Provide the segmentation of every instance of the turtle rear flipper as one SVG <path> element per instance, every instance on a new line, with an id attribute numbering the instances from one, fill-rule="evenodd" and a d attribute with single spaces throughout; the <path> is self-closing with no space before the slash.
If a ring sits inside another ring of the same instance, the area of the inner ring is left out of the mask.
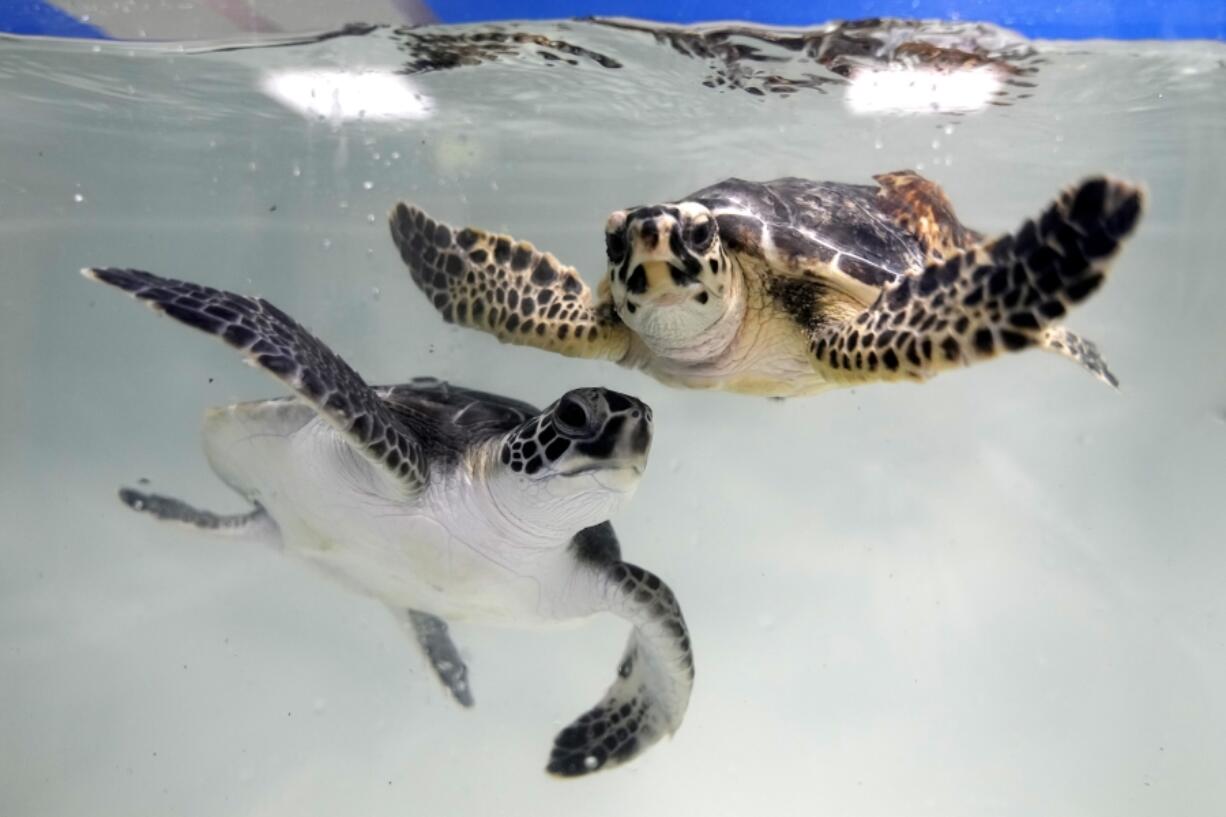
<path id="1" fill-rule="evenodd" d="M 614 681 L 601 701 L 556 736 L 546 771 L 559 776 L 577 776 L 624 763 L 679 728 L 688 704 L 695 674 L 689 635 L 679 604 L 669 587 L 655 575 L 630 563 L 615 561 L 601 568 L 597 580 L 607 610 L 631 621 L 634 625 Z"/>
<path id="2" fill-rule="evenodd" d="M 630 334 L 607 300 L 594 304 L 590 290 L 575 270 L 529 243 L 470 227 L 457 230 L 431 218 L 418 208 L 400 202 L 388 216 L 392 237 L 414 281 L 447 322 L 474 328 L 494 335 L 502 342 L 536 347 L 574 357 L 621 360 L 629 350 Z"/>
<path id="3" fill-rule="evenodd" d="M 241 537 L 277 534 L 277 526 L 262 505 L 255 503 L 255 508 L 251 512 L 235 514 L 220 514 L 197 508 L 181 500 L 171 497 L 138 491 L 127 487 L 119 489 L 119 498 L 126 505 L 136 511 L 150 514 L 160 520 L 180 523 L 210 533 Z"/>
<path id="4" fill-rule="evenodd" d="M 1118 388 L 1119 384 L 1118 378 L 1111 372 L 1099 351 L 1096 344 L 1074 333 L 1062 326 L 1053 326 L 1046 329 L 1039 338 L 1039 345 L 1042 349 L 1066 356 L 1081 365 L 1095 377 L 1114 388 Z"/>
<path id="5" fill-rule="evenodd" d="M 887 286 L 872 306 L 845 323 L 818 327 L 811 335 L 811 351 L 833 379 L 851 382 L 872 380 L 923 379 L 937 372 L 1035 346 L 1058 352 L 1078 361 L 1106 383 L 1117 383 L 1093 345 L 1057 325 L 1069 309 L 1089 297 L 1104 282 L 1120 243 L 1134 230 L 1144 206 L 1140 189 L 1128 183 L 1099 177 L 1088 179 L 1061 194 L 1037 219 L 1029 220 L 1016 232 L 982 243 Z"/>
<path id="6" fill-rule="evenodd" d="M 474 701 L 468 681 L 468 669 L 450 635 L 447 623 L 442 619 L 430 614 L 410 609 L 407 612 L 407 622 L 418 644 L 441 683 L 446 687 L 456 701 L 464 707 L 473 707 Z"/>

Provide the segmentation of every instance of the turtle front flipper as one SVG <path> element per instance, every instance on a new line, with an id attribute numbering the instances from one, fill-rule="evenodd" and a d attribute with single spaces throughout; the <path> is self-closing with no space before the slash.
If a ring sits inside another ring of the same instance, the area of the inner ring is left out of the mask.
<path id="1" fill-rule="evenodd" d="M 439 679 L 458 703 L 465 707 L 472 707 L 474 703 L 468 681 L 468 670 L 454 642 L 450 637 L 448 625 L 444 620 L 430 614 L 410 609 L 407 613 L 407 622 L 423 652 Z"/>
<path id="2" fill-rule="evenodd" d="M 130 269 L 82 269 L 84 276 L 120 288 L 157 311 L 214 336 L 241 352 L 246 359 L 288 385 L 322 417 L 345 436 L 353 448 L 414 492 L 424 487 L 427 477 L 427 464 L 417 435 L 428 430 L 424 421 L 422 430 L 408 429 L 408 410 L 394 414 L 360 376 L 340 357 L 274 305 L 266 301 Z"/>
<path id="3" fill-rule="evenodd" d="M 1093 345 L 1056 325 L 1069 309 L 1089 297 L 1104 281 L 1121 242 L 1133 232 L 1143 209 L 1141 189 L 1125 182 L 1093 177 L 1064 192 L 1037 219 L 1029 220 L 1016 232 L 976 246 L 887 286 L 872 306 L 846 322 L 818 326 L 811 334 L 811 350 L 820 369 L 831 381 L 849 383 L 877 380 L 923 379 L 942 370 L 991 358 L 1000 353 L 1036 346 L 1058 352 L 1076 360 L 1105 382 L 1116 383 Z"/>
<path id="4" fill-rule="evenodd" d="M 680 727 L 687 709 L 694 678 L 694 667 L 688 630 L 679 605 L 672 591 L 654 574 L 626 562 L 613 562 L 599 569 L 600 596 L 606 601 L 608 611 L 632 622 L 634 626 L 617 671 L 618 676 L 601 701 L 557 735 L 546 770 L 559 776 L 578 776 L 626 762 Z"/>
<path id="5" fill-rule="evenodd" d="M 434 220 L 417 208 L 401 202 L 392 209 L 389 219 L 392 236 L 415 282 L 447 322 L 491 333 L 503 342 L 536 347 L 574 357 L 622 360 L 630 347 L 630 334 L 607 299 L 594 304 L 590 290 L 573 268 L 561 264 L 550 254 L 540 252 L 529 243 L 469 227 L 457 230 Z"/>

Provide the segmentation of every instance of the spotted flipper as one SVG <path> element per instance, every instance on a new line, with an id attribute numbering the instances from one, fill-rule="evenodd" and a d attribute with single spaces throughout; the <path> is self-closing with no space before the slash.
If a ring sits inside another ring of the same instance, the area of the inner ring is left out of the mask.
<path id="1" fill-rule="evenodd" d="M 671 590 L 657 576 L 626 562 L 614 562 L 600 569 L 598 582 L 608 610 L 635 624 L 618 669 L 618 677 L 598 704 L 557 735 L 546 770 L 559 776 L 578 776 L 626 762 L 681 725 L 689 700 L 695 674 L 689 635 L 680 607 Z"/>
<path id="2" fill-rule="evenodd" d="M 531 346 L 575 357 L 621 360 L 629 350 L 630 334 L 607 299 L 594 304 L 590 290 L 573 268 L 560 264 L 551 254 L 539 252 L 529 243 L 469 227 L 458 231 L 434 220 L 419 209 L 400 202 L 392 209 L 389 219 L 392 236 L 414 281 L 446 321 L 494 334 L 501 342 Z"/>
<path id="3" fill-rule="evenodd" d="M 175 522 L 212 533 L 233 536 L 262 535 L 276 530 L 276 524 L 258 502 L 253 510 L 246 513 L 223 515 L 194 507 L 178 499 L 161 495 L 141 492 L 130 488 L 120 488 L 119 498 L 126 505 L 134 510 L 150 514 L 159 520 Z"/>
<path id="4" fill-rule="evenodd" d="M 952 204 L 940 186 L 912 171 L 906 170 L 876 175 L 874 179 L 879 185 L 878 199 L 884 211 L 900 225 L 918 239 L 929 262 L 938 262 L 970 247 L 982 240 L 982 235 L 963 226 L 957 218 Z"/>
<path id="5" fill-rule="evenodd" d="M 850 383 L 876 380 L 923 379 L 942 370 L 988 359 L 1002 352 L 1037 346 L 1061 353 L 1077 361 L 1101 379 L 1114 385 L 1114 380 L 1093 345 L 1055 326 L 1070 308 L 1088 298 L 1104 281 L 1121 242 L 1133 232 L 1143 209 L 1142 191 L 1129 183 L 1093 177 L 1066 191 L 1036 219 L 1027 221 L 1017 232 L 986 242 L 887 286 L 872 306 L 846 322 L 818 326 L 811 334 L 811 349 L 824 373 L 833 381 Z"/>
<path id="6" fill-rule="evenodd" d="M 405 411 L 394 415 L 378 396 L 346 362 L 282 311 L 263 299 L 247 297 L 195 284 L 163 278 L 136 269 L 83 269 L 84 276 L 122 289 L 159 312 L 215 336 L 242 352 L 248 363 L 259 366 L 291 387 L 326 420 L 346 436 L 354 449 L 401 481 L 410 492 L 423 488 L 427 478 L 427 464 L 415 430 L 409 428 Z"/>
<path id="7" fill-rule="evenodd" d="M 473 706 L 474 700 L 469 687 L 467 667 L 449 633 L 446 622 L 435 616 L 415 610 L 407 610 L 407 619 L 418 643 L 438 677 L 458 703 L 466 707 Z"/>

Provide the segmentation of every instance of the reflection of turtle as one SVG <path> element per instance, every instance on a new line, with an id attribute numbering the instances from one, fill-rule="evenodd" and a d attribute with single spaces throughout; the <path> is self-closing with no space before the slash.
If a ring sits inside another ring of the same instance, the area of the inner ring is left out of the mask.
<path id="1" fill-rule="evenodd" d="M 455 230 L 402 203 L 390 216 L 392 235 L 415 281 L 447 321 L 487 331 L 506 342 L 537 347 L 576 357 L 604 358 L 645 371 L 666 384 L 784 397 L 879 380 L 922 380 L 940 371 L 1033 346 L 1067 355 L 1113 386 L 1116 381 L 1091 344 L 1056 324 L 1066 311 L 1100 287 L 1120 242 L 1134 229 L 1143 204 L 1137 187 L 1096 177 L 1063 193 L 1042 214 L 1013 233 L 988 241 L 960 224 L 940 187 L 909 171 L 878 175 L 876 187 L 786 178 L 763 184 L 729 179 L 672 204 L 636 207 L 612 213 L 605 228 L 608 272 L 595 301 L 575 271 L 527 243 L 472 228 Z"/>
<path id="2" fill-rule="evenodd" d="M 246 515 L 220 516 L 169 498 L 125 489 L 120 496 L 132 508 L 215 532 L 259 534 L 402 613 L 440 678 L 460 703 L 470 706 L 467 671 L 442 619 L 471 619 L 510 624 L 542 625 L 608 610 L 635 626 L 613 683 L 600 703 L 557 736 L 548 768 L 556 774 L 575 775 L 624 762 L 681 725 L 694 677 L 689 637 L 677 600 L 659 577 L 620 560 L 618 541 L 606 519 L 632 496 L 645 465 L 651 440 L 651 410 L 635 398 L 602 389 L 573 390 L 542 412 L 520 402 L 427 379 L 385 388 L 370 388 L 345 362 L 276 307 L 259 300 L 131 270 L 97 269 L 84 274 L 122 289 L 177 320 L 216 335 L 295 390 L 299 397 L 238 404 L 209 412 L 206 422 L 206 452 L 216 473 L 255 506 Z"/>
<path id="3" fill-rule="evenodd" d="M 582 65 L 621 70 L 623 63 L 596 48 L 627 55 L 639 51 L 644 33 L 684 58 L 703 63 L 702 86 L 720 91 L 737 90 L 756 96 L 785 96 L 808 89 L 824 92 L 829 87 L 843 85 L 861 69 L 908 67 L 944 72 L 987 67 L 1005 87 L 994 92 L 992 104 L 1006 105 L 1010 96 L 1023 97 L 1037 69 L 1036 49 L 1018 35 L 993 25 L 879 18 L 833 22 L 809 28 L 784 28 L 722 23 L 679 26 L 617 18 L 594 18 L 545 26 L 535 23 L 495 23 L 452 31 L 433 28 L 399 28 L 391 35 L 408 57 L 400 72 L 411 75 L 472 67 L 502 60 L 546 67 Z"/>

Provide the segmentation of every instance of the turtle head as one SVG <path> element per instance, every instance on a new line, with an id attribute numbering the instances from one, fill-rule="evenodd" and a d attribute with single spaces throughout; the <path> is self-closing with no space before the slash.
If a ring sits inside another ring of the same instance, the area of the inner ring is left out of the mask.
<path id="1" fill-rule="evenodd" d="M 717 220 L 708 208 L 696 202 L 630 208 L 610 214 L 605 232 L 609 287 L 613 302 L 621 319 L 653 348 L 682 348 L 698 342 L 728 313 L 734 290 L 729 260 L 720 238 Z"/>
<path id="2" fill-rule="evenodd" d="M 602 388 L 583 388 L 569 391 L 544 411 L 528 420 L 502 438 L 498 450 L 498 464 L 491 475 L 491 485 L 500 508 L 530 528 L 555 530 L 566 535 L 606 520 L 633 495 L 646 465 L 652 437 L 652 416 L 650 408 L 638 399 Z"/>

